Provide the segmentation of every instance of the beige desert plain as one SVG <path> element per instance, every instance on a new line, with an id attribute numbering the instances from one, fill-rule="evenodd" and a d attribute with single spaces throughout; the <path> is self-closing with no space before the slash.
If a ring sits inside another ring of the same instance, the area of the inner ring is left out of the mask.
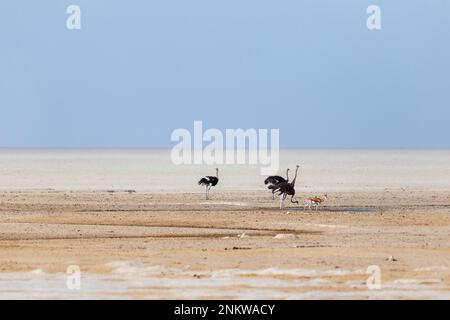
<path id="1" fill-rule="evenodd" d="M 204 189 L 196 184 L 201 176 L 214 174 L 214 166 L 172 166 L 168 150 L 2 150 L 0 154 L 0 298 L 46 298 L 69 299 L 85 298 L 192 299 L 367 299 L 450 299 L 450 150 L 282 150 L 280 173 L 301 164 L 296 187 L 298 201 L 328 193 L 328 198 L 317 211 L 290 204 L 282 210 L 265 187 L 257 166 L 221 166 L 219 185 L 211 190 L 209 201 L 204 199 Z M 77 264 L 81 270 L 81 286 L 78 291 L 67 288 L 67 267 Z M 370 265 L 380 269 L 381 289 L 368 289 L 367 282 Z"/>

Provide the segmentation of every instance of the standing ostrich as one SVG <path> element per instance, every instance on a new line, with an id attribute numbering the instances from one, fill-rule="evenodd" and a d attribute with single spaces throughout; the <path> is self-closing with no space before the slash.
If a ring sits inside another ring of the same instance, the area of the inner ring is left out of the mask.
<path id="1" fill-rule="evenodd" d="M 280 176 L 269 176 L 269 177 L 265 179 L 264 184 L 269 186 L 267 188 L 270 190 L 272 190 L 272 200 L 274 200 L 275 193 L 278 188 L 278 185 L 282 183 L 286 183 L 289 182 L 289 177 L 288 172 L 289 174 L 289 168 L 287 168 L 286 173 L 286 179 Z"/>
<path id="2" fill-rule="evenodd" d="M 216 176 L 208 176 L 201 178 L 199 182 L 197 183 L 200 185 L 202 185 L 206 187 L 206 200 L 208 200 L 209 199 L 208 194 L 209 196 L 209 191 L 211 188 L 212 187 L 217 185 L 219 181 L 218 172 L 218 168 L 216 168 Z"/>
<path id="3" fill-rule="evenodd" d="M 299 165 L 297 165 L 296 168 L 294 179 L 290 182 L 282 183 L 278 185 L 276 191 L 277 191 L 279 196 L 280 196 L 280 208 L 281 210 L 284 206 L 284 200 L 286 199 L 287 195 L 291 195 L 291 203 L 296 203 L 296 204 L 300 203 L 298 201 L 294 201 L 293 199 L 295 195 L 295 186 Z"/>

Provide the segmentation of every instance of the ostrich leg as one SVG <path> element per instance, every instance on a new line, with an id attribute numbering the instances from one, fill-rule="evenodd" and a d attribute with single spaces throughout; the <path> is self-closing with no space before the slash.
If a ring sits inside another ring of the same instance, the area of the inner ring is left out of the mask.
<path id="1" fill-rule="evenodd" d="M 284 202 L 286 198 L 286 193 L 282 193 L 281 195 L 280 193 L 280 209 L 283 209 L 285 207 L 285 203 Z"/>
<path id="2" fill-rule="evenodd" d="M 211 199 L 209 197 L 209 193 L 212 186 L 210 185 L 208 185 L 208 199 Z"/>

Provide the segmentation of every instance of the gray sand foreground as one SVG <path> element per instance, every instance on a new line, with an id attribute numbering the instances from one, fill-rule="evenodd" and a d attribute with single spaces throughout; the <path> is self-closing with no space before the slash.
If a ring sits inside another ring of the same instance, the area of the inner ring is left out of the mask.
<path id="1" fill-rule="evenodd" d="M 330 192 L 328 201 L 318 211 L 292 207 L 280 210 L 267 192 L 234 193 L 230 192 L 212 193 L 212 200 L 205 201 L 202 194 L 184 193 L 161 194 L 116 192 L 59 192 L 39 191 L 27 193 L 0 192 L 0 298 L 196 298 L 200 299 L 233 298 L 289 299 L 312 298 L 339 299 L 346 298 L 373 299 L 429 298 L 450 299 L 450 191 L 412 191 L 391 189 L 380 192 Z M 78 265 L 82 272 L 81 290 L 69 290 L 66 286 L 66 270 L 69 265 Z M 368 266 L 379 266 L 381 273 L 381 290 L 369 290 L 366 284 Z M 300 194 L 301 198 L 313 194 Z"/>

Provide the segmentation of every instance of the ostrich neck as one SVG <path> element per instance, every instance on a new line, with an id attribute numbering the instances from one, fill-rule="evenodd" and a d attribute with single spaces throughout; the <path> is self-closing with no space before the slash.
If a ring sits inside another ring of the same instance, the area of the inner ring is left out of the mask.
<path id="1" fill-rule="evenodd" d="M 292 186 L 295 186 L 295 184 L 297 176 L 298 171 L 298 167 L 297 166 L 295 173 L 294 179 L 292 181 Z"/>
<path id="2" fill-rule="evenodd" d="M 289 180 L 289 176 L 288 172 L 289 174 L 289 169 L 287 169 L 286 172 L 286 177 L 287 181 L 286 179 L 287 183 Z"/>

